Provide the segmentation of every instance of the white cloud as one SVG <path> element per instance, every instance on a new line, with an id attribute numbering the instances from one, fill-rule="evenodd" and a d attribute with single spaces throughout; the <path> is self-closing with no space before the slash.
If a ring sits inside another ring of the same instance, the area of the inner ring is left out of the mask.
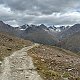
<path id="1" fill-rule="evenodd" d="M 11 15 L 13 14 L 9 7 L 5 7 L 4 5 L 0 5 L 0 16 Z"/>
<path id="2" fill-rule="evenodd" d="M 5 23 L 10 25 L 14 27 L 18 27 L 19 26 L 16 20 L 13 20 L 9 21 L 5 21 Z"/>

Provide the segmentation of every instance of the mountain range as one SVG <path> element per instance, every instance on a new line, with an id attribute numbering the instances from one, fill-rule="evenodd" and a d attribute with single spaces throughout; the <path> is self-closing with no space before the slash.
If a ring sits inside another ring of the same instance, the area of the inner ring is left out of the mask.
<path id="1" fill-rule="evenodd" d="M 72 52 L 68 50 L 63 49 L 55 46 L 46 45 L 34 43 L 28 40 L 21 39 L 16 37 L 13 37 L 12 34 L 8 33 L 10 34 L 5 33 L 7 34 L 3 33 L 5 32 L 0 32 L 0 76 L 1 74 L 0 79 L 4 79 L 7 80 L 5 79 L 8 77 L 8 79 L 12 79 L 13 77 L 13 80 L 15 75 L 13 71 L 16 71 L 14 72 L 18 74 L 16 75 L 18 76 L 14 78 L 17 80 L 18 79 L 23 79 L 21 80 L 28 79 L 32 80 L 33 78 L 31 79 L 32 76 L 33 76 L 33 72 L 30 72 L 36 70 L 39 75 L 40 77 L 41 75 L 42 80 L 55 80 L 53 79 L 58 80 L 80 80 L 80 57 L 79 55 Z M 35 67 L 34 69 L 32 66 L 31 64 L 31 66 L 29 70 L 29 71 L 32 75 L 30 76 L 25 78 L 26 77 L 21 74 L 19 77 L 19 74 L 23 72 L 23 73 L 25 72 L 21 69 L 24 69 L 24 64 L 26 68 L 28 65 L 28 69 L 31 62 L 32 63 L 33 62 L 33 63 Z M 27 58 L 30 57 L 32 58 L 30 59 L 34 61 L 29 62 L 31 60 Z M 75 38 L 77 34 L 78 36 L 79 37 L 78 33 L 76 33 Z M 26 63 L 27 62 L 29 63 L 26 65 L 25 65 Z M 5 75 L 8 76 L 6 78 L 5 77 Z M 26 53 L 27 51 L 27 55 L 25 55 Z M 15 28 L 18 29 L 18 28 L 19 27 Z M 75 42 L 74 46 L 76 44 Z M 23 31 L 22 28 L 21 30 Z M 29 49 L 28 51 L 26 50 Z M 10 75 L 7 74 L 9 73 Z M 15 30 L 14 28 L 13 30 Z M 20 64 L 19 62 L 20 60 Z M 20 65 L 20 69 L 19 67 Z M 9 72 L 8 70 L 9 68 Z M 16 72 L 20 72 L 18 73 Z M 4 72 L 5 74 L 4 76 Z M 35 47 L 32 47 L 33 46 Z M 26 61 L 25 60 L 26 58 Z M 7 61 L 9 62 L 6 62 Z M 12 67 L 9 67 L 10 66 Z M 11 78 L 10 77 L 11 75 Z"/>
<path id="2" fill-rule="evenodd" d="M 76 24 L 72 26 L 70 26 L 64 27 L 66 26 L 55 27 L 54 25 L 49 27 L 45 26 L 44 24 L 38 25 L 32 25 L 34 24 L 30 25 L 26 24 L 18 27 L 13 27 L 7 24 L 6 24 L 2 21 L 0 21 L 0 32 L 10 33 L 8 34 L 19 37 L 27 40 L 31 40 L 31 41 L 44 44 L 53 45 L 67 49 L 71 50 L 72 51 L 79 52 L 80 50 L 80 24 Z"/>

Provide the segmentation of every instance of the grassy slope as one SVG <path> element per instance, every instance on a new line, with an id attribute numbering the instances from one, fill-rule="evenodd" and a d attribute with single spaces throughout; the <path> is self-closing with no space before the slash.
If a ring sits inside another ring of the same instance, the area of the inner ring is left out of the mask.
<path id="1" fill-rule="evenodd" d="M 78 55 L 66 50 L 56 47 L 52 46 L 54 47 L 50 46 L 41 45 L 38 47 L 36 47 L 28 51 L 28 53 L 32 58 L 33 56 L 33 61 L 35 65 L 37 68 L 36 68 L 39 73 L 44 79 L 45 80 L 80 80 L 80 57 Z"/>
<path id="2" fill-rule="evenodd" d="M 17 38 L 12 37 L 6 34 L 0 33 L 0 60 L 3 60 L 4 57 L 8 56 L 13 52 L 22 48 L 26 46 L 28 46 L 32 44 L 30 41 L 25 40 Z"/>

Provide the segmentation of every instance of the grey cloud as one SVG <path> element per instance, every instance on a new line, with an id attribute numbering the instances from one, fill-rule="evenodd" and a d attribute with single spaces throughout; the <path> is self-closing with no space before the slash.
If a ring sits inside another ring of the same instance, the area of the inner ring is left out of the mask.
<path id="1" fill-rule="evenodd" d="M 3 4 L 5 2 L 2 0 L 0 0 L 0 4 Z"/>
<path id="2" fill-rule="evenodd" d="M 37 24 L 44 23 L 48 25 L 53 25 L 51 24 L 58 25 L 65 24 L 63 25 L 69 24 L 73 24 L 79 22 L 80 22 L 80 16 L 78 15 L 80 15 L 79 11 L 77 15 L 73 14 L 72 13 L 80 10 L 80 0 L 0 0 L 0 20 L 2 20 L 7 22 L 13 25 L 14 24 L 21 25 L 26 23 L 27 24 L 34 23 L 32 24 Z M 69 14 L 67 13 L 70 12 Z M 66 12 L 66 16 L 65 14 Z M 59 14 L 61 15 L 58 15 Z"/>
<path id="3" fill-rule="evenodd" d="M 33 23 L 35 24 L 39 24 L 44 23 L 47 25 L 54 25 L 52 24 L 57 25 L 72 25 L 76 23 L 80 23 L 80 13 L 76 12 L 71 12 L 73 13 L 63 13 L 65 14 L 58 13 L 51 15 L 47 16 L 43 16 L 36 18 L 35 19 Z"/>
<path id="4" fill-rule="evenodd" d="M 7 7 L 8 6 L 13 10 L 18 10 L 22 11 L 26 10 L 30 9 L 28 10 L 32 9 L 32 8 L 34 5 L 34 1 L 32 0 L 4 0 L 4 5 L 5 3 Z"/>
<path id="5" fill-rule="evenodd" d="M 12 10 L 16 10 L 23 11 L 28 10 L 32 11 L 30 10 L 34 11 L 37 10 L 35 11 L 40 11 L 44 14 L 52 14 L 54 12 L 59 12 L 66 11 L 67 8 L 67 10 L 75 8 L 79 6 L 80 6 L 79 3 L 80 5 L 80 0 L 2 0 L 4 1 L 4 5 L 5 4 L 11 8 Z"/>

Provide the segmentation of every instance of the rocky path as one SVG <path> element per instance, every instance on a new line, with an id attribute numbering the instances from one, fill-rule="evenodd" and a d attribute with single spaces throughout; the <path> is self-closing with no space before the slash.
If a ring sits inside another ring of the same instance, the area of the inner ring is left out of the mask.
<path id="1" fill-rule="evenodd" d="M 42 79 L 35 69 L 34 64 L 33 66 L 32 58 L 31 57 L 27 55 L 27 51 L 32 48 L 36 46 L 38 46 L 38 44 L 34 44 L 34 45 L 27 47 L 24 48 L 20 50 L 15 52 L 10 56 L 5 58 L 1 66 L 2 67 L 2 71 L 0 75 L 0 80 L 42 80 Z"/>

